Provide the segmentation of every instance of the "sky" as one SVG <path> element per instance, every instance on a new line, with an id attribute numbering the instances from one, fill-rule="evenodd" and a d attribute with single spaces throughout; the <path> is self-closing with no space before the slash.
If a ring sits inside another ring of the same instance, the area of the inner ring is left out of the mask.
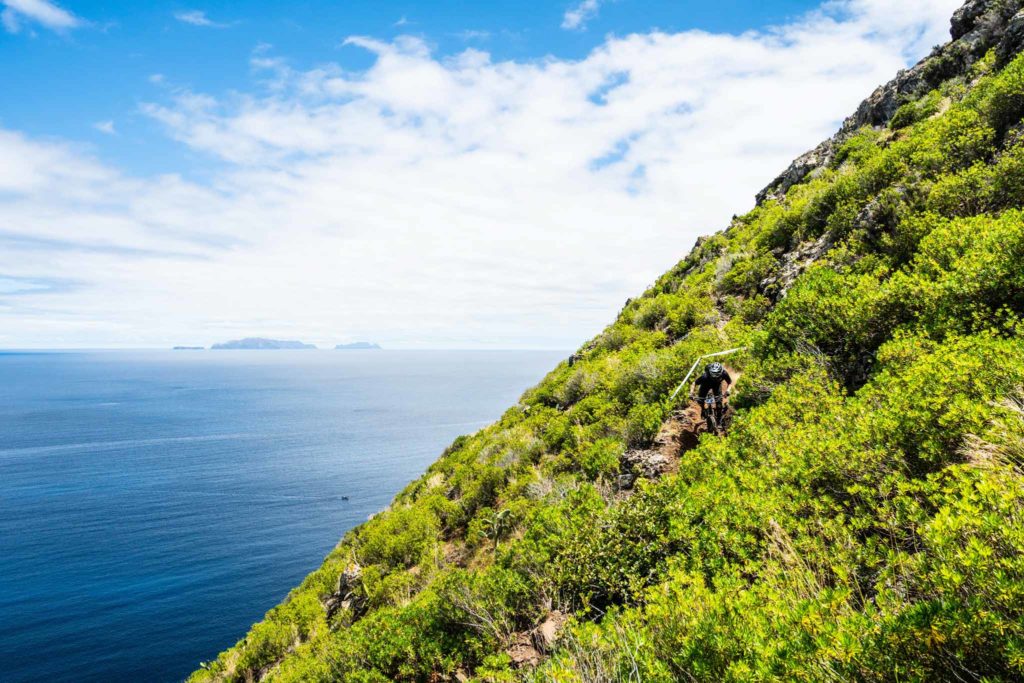
<path id="1" fill-rule="evenodd" d="M 961 0 L 704 1 L 598 0 L 490 2 L 355 0 L 347 2 L 171 2 L 0 0 L 0 348 L 142 348 L 208 344 L 246 336 L 298 339 L 324 346 L 367 339 L 391 348 L 574 348 L 609 324 L 626 299 L 640 293 L 688 252 L 698 236 L 716 232 L 753 206 L 753 196 L 797 156 L 833 133 L 866 95 L 948 38 L 949 18 Z"/>

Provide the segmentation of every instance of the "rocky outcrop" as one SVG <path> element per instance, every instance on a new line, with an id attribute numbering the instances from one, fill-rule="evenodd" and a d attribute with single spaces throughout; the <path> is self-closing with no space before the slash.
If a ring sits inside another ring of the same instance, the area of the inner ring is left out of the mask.
<path id="1" fill-rule="evenodd" d="M 998 63 L 1003 64 L 1010 61 L 1014 56 L 1024 50 L 1024 10 L 1020 10 L 1014 15 L 1006 26 L 996 52 Z"/>
<path id="2" fill-rule="evenodd" d="M 837 134 L 798 158 L 756 196 L 758 204 L 782 197 L 788 189 L 815 171 L 828 165 L 834 157 L 836 150 L 858 130 L 865 126 L 882 126 L 888 123 L 902 103 L 924 94 L 949 78 L 965 74 L 976 61 L 994 47 L 999 63 L 1007 62 L 1024 48 L 1024 0 L 970 0 L 954 14 L 951 24 L 952 41 L 938 48 L 911 69 L 902 71 L 890 82 L 876 89 L 843 124 Z"/>
<path id="3" fill-rule="evenodd" d="M 973 30 L 979 19 L 986 11 L 988 3 L 984 0 L 969 0 L 962 7 L 955 12 L 951 20 L 951 36 L 954 41 L 958 40 Z"/>
<path id="4" fill-rule="evenodd" d="M 569 617 L 561 611 L 555 610 L 548 613 L 542 622 L 532 630 L 515 634 L 506 652 L 509 656 L 515 668 L 525 668 L 534 667 L 540 664 L 546 654 L 553 649 Z"/>
<path id="5" fill-rule="evenodd" d="M 352 563 L 340 574 L 334 592 L 322 600 L 329 623 L 336 614 L 347 611 L 352 620 L 361 615 L 365 609 L 365 598 L 358 589 L 361 585 L 362 569 L 358 563 Z"/>
<path id="6" fill-rule="evenodd" d="M 803 243 L 795 249 L 789 250 L 782 254 L 782 260 L 780 265 L 774 273 L 759 283 L 759 288 L 762 293 L 774 302 L 782 299 L 798 277 L 829 251 L 832 245 L 827 234 L 814 241 Z"/>
<path id="7" fill-rule="evenodd" d="M 621 473 L 618 478 L 618 488 L 623 489 L 632 488 L 638 478 L 656 479 L 668 472 L 672 464 L 669 458 L 658 450 L 650 449 L 635 449 L 625 452 L 620 459 L 620 465 Z"/>

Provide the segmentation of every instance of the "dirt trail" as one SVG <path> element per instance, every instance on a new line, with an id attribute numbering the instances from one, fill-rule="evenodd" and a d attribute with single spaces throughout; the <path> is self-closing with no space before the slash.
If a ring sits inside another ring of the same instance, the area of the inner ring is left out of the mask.
<path id="1" fill-rule="evenodd" d="M 617 486 L 621 490 L 631 489 L 638 478 L 654 479 L 676 471 L 681 455 L 697 445 L 701 435 L 707 431 L 705 422 L 701 417 L 701 409 L 695 402 L 687 402 L 687 404 L 673 411 L 665 421 L 650 448 L 627 451 L 622 457 L 622 471 Z M 724 429 L 728 430 L 735 412 L 730 403 L 724 418 Z M 738 383 L 743 373 L 727 367 L 727 371 L 733 379 L 733 389 Z"/>
<path id="2" fill-rule="evenodd" d="M 616 496 L 621 499 L 629 496 L 638 478 L 654 479 L 676 471 L 682 454 L 698 445 L 701 434 L 707 431 L 706 423 L 701 417 L 701 407 L 694 402 L 689 401 L 685 405 L 673 411 L 662 425 L 650 448 L 630 450 L 623 454 Z M 506 650 L 515 668 L 532 668 L 542 662 L 568 617 L 557 611 L 550 613 L 541 624 L 532 630 L 514 634 Z M 724 429 L 728 430 L 735 411 L 729 404 L 724 419 Z M 737 370 L 727 367 L 735 388 L 741 376 Z"/>

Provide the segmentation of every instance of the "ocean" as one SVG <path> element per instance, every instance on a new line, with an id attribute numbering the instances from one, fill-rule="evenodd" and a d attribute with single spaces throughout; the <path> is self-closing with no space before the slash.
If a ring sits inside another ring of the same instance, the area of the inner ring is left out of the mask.
<path id="1" fill-rule="evenodd" d="M 177 681 L 235 641 L 324 558 L 344 532 L 387 505 L 396 492 L 425 469 L 456 436 L 474 431 L 497 418 L 566 353 L 554 352 L 422 351 L 102 351 L 92 352 L 0 353 L 0 678 L 7 683 L 35 681 Z"/>

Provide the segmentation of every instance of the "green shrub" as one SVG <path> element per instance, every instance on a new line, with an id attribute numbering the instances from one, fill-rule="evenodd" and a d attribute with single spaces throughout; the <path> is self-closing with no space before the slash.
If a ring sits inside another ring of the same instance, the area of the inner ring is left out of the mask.
<path id="1" fill-rule="evenodd" d="M 649 299 L 645 299 L 641 301 L 633 318 L 633 324 L 642 329 L 651 330 L 655 329 L 663 325 L 667 316 L 668 306 L 666 301 L 669 297 L 663 294 Z"/>
<path id="2" fill-rule="evenodd" d="M 1019 123 L 1024 115 L 1024 58 L 1019 56 L 993 77 L 979 92 L 984 99 L 982 106 L 991 125 L 1001 138 L 1013 126 Z"/>
<path id="3" fill-rule="evenodd" d="M 820 354 L 838 378 L 852 388 L 862 384 L 873 364 L 873 354 L 895 324 L 897 312 L 878 277 L 868 274 L 842 274 L 823 266 L 811 268 L 798 282 L 765 321 L 765 328 L 776 351 L 791 350 Z"/>
<path id="4" fill-rule="evenodd" d="M 942 94 L 937 90 L 933 90 L 926 95 L 914 101 L 906 103 L 899 107 L 889 123 L 890 129 L 897 130 L 907 127 L 932 116 L 938 113 L 942 104 Z"/>
<path id="5" fill-rule="evenodd" d="M 590 480 L 595 480 L 602 477 L 611 477 L 617 474 L 619 469 L 619 459 L 623 452 L 623 444 L 619 439 L 605 438 L 586 446 L 580 456 L 580 467 Z"/>
<path id="6" fill-rule="evenodd" d="M 634 448 L 641 448 L 650 445 L 660 429 L 663 421 L 664 413 L 661 404 L 638 404 L 630 410 L 627 420 L 625 435 L 625 441 L 628 446 Z"/>
<path id="7" fill-rule="evenodd" d="M 388 514 L 377 516 L 363 527 L 359 536 L 359 554 L 362 562 L 370 564 L 380 564 L 392 568 L 406 568 L 418 563 L 429 554 L 436 540 L 438 529 L 437 523 L 421 506 L 393 508 Z"/>
<path id="8" fill-rule="evenodd" d="M 496 566 L 475 573 L 457 569 L 446 576 L 439 587 L 444 613 L 457 624 L 467 626 L 484 638 L 497 645 L 504 645 L 514 632 L 530 622 L 536 615 L 537 609 L 532 603 L 532 594 L 528 585 L 518 573 Z"/>

